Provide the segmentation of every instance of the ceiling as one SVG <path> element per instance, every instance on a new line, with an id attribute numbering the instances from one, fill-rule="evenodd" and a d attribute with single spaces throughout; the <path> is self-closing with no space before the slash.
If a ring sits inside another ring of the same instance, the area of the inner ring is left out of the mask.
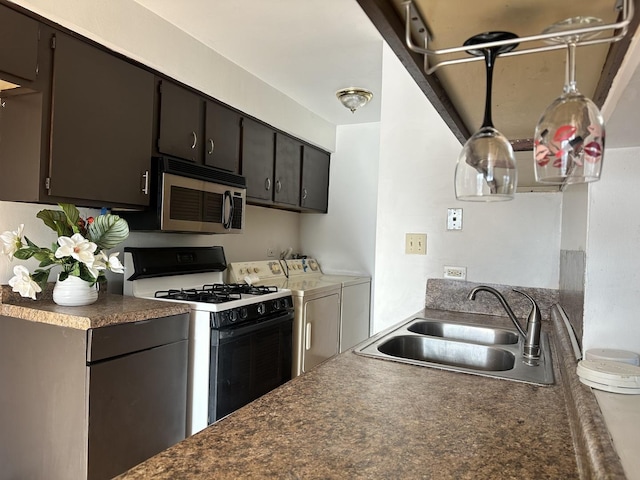
<path id="1" fill-rule="evenodd" d="M 230 0 L 134 0 L 329 122 L 338 125 L 379 121 L 382 68 L 382 36 L 387 41 L 462 143 L 482 123 L 485 95 L 484 64 L 479 62 L 444 67 L 428 77 L 422 70 L 422 57 L 408 52 L 403 46 L 404 26 L 402 0 L 245 0 L 241 2 Z M 469 37 L 477 33 L 493 30 L 512 31 L 520 36 L 537 34 L 554 22 L 577 15 L 597 16 L 608 22 L 615 21 L 614 0 L 517 0 L 494 0 L 454 2 L 442 0 L 415 0 L 432 36 L 432 48 L 459 46 Z M 530 142 L 536 122 L 545 107 L 560 94 L 564 80 L 564 52 L 558 51 L 498 59 L 495 70 L 492 107 L 494 125 L 524 152 L 517 152 L 521 190 L 545 190 L 533 182 Z M 604 103 L 614 72 L 623 56 L 619 53 L 613 68 L 605 64 L 610 45 L 578 48 L 577 78 L 579 90 L 600 104 Z M 335 91 L 348 86 L 362 86 L 375 92 L 371 103 L 352 114 L 336 100 Z M 620 125 L 623 131 L 613 135 L 622 146 L 640 145 L 640 136 L 627 126 L 639 109 L 625 101 L 620 106 L 621 115 L 614 115 L 608 125 Z M 631 76 L 629 83 L 632 92 L 640 90 L 640 80 Z M 613 44 L 625 52 L 629 42 Z"/>

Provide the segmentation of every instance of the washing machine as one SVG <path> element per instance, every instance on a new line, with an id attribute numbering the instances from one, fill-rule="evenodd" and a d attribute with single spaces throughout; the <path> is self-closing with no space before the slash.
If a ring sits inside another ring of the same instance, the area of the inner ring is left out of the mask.
<path id="1" fill-rule="evenodd" d="M 317 365 L 339 353 L 340 349 L 340 321 L 342 286 L 341 282 L 320 279 L 322 273 L 315 261 L 300 260 L 277 261 L 233 262 L 228 265 L 228 281 L 235 283 L 246 283 L 290 290 L 293 298 L 294 306 L 293 346 L 293 354 L 292 377 L 297 376 L 307 372 Z"/>

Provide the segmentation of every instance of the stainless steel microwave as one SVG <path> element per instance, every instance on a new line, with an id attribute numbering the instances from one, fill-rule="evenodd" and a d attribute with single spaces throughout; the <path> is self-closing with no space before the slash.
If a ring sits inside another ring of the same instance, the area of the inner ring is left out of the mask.
<path id="1" fill-rule="evenodd" d="M 182 160 L 165 157 L 158 157 L 153 159 L 150 190 L 152 201 L 149 208 L 142 212 L 121 212 L 120 215 L 128 221 L 130 230 L 196 233 L 242 233 L 244 229 L 246 202 L 246 183 L 244 177 L 228 172 Z"/>

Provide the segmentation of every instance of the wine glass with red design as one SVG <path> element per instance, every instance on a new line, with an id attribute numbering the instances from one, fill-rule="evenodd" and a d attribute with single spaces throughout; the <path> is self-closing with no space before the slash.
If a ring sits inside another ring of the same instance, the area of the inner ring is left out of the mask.
<path id="1" fill-rule="evenodd" d="M 535 129 L 534 144 L 535 177 L 537 182 L 549 184 L 565 184 L 593 182 L 599 180 L 601 172 L 604 154 L 605 125 L 602 115 L 594 103 L 578 91 L 575 78 L 576 74 L 575 57 L 576 43 L 585 38 L 594 36 L 598 33 L 562 36 L 562 32 L 601 24 L 602 20 L 592 17 L 574 17 L 548 27 L 543 33 L 558 33 L 558 37 L 554 37 L 548 41 L 567 44 L 566 78 L 563 93 L 543 113 Z"/>

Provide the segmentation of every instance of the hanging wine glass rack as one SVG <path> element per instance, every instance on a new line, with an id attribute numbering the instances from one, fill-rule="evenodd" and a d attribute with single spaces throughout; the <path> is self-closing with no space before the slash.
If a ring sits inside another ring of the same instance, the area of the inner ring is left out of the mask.
<path id="1" fill-rule="evenodd" d="M 444 55 L 467 52 L 472 49 L 476 50 L 514 44 L 523 44 L 543 41 L 558 37 L 583 36 L 588 33 L 611 31 L 610 36 L 580 41 L 575 46 L 586 46 L 618 42 L 625 36 L 634 13 L 633 0 L 616 0 L 614 9 L 622 12 L 621 19 L 614 23 L 583 27 L 558 33 L 551 33 L 520 37 L 516 39 L 495 41 L 471 46 L 463 46 L 438 49 L 429 49 L 429 31 L 423 18 L 412 0 L 408 0 L 402 3 L 405 13 L 405 43 L 411 51 L 423 55 L 424 61 L 423 69 L 428 76 L 440 68 L 446 66 L 484 60 L 483 58 L 474 56 L 457 58 L 442 61 L 431 65 L 428 58 Z M 566 48 L 565 46 L 556 44 L 516 50 L 500 54 L 501 57 L 516 56 L 558 50 Z M 418 33 L 421 37 L 424 46 L 416 45 L 413 40 L 412 24 L 416 24 Z"/>

